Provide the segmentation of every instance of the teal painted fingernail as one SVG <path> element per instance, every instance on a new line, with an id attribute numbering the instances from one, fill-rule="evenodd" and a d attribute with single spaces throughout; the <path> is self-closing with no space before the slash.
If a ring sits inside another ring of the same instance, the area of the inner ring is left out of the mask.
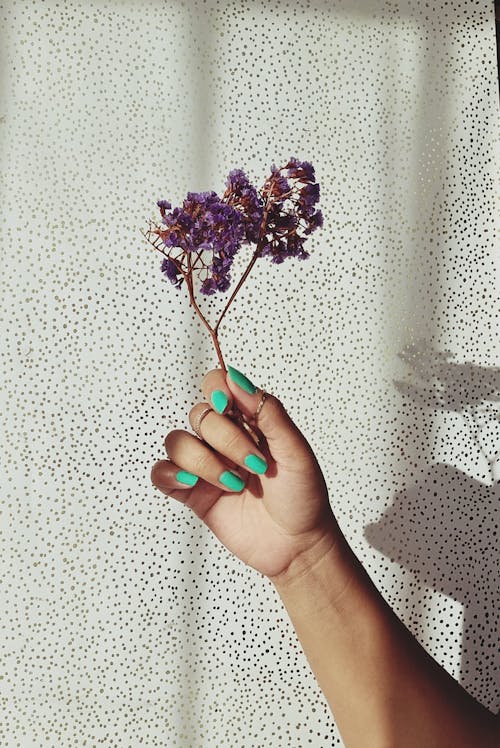
<path id="1" fill-rule="evenodd" d="M 247 377 L 243 374 L 237 370 L 230 366 L 228 366 L 228 372 L 231 380 L 235 383 L 246 392 L 250 394 L 254 394 L 257 389 Z"/>
<path id="2" fill-rule="evenodd" d="M 241 478 L 235 474 L 229 471 L 225 471 L 220 475 L 219 480 L 225 487 L 233 491 L 240 491 L 244 488 L 245 484 Z"/>
<path id="3" fill-rule="evenodd" d="M 195 475 L 187 471 L 182 470 L 177 472 L 176 477 L 177 481 L 184 484 L 193 487 L 198 481 L 198 476 Z"/>
<path id="4" fill-rule="evenodd" d="M 253 454 L 249 454 L 244 460 L 244 464 L 253 471 L 259 474 L 264 474 L 266 471 L 268 466 L 266 461 L 258 456 Z"/>
<path id="5" fill-rule="evenodd" d="M 210 399 L 213 406 L 216 411 L 220 414 L 222 414 L 226 407 L 228 403 L 228 396 L 222 390 L 216 390 L 211 393 Z"/>

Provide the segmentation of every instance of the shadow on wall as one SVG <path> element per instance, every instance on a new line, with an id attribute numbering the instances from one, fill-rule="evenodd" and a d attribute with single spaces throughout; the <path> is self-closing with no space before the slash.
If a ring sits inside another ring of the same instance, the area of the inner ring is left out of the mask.
<path id="1" fill-rule="evenodd" d="M 498 460 L 500 452 L 500 369 L 484 368 L 470 364 L 449 363 L 452 354 L 434 351 L 423 342 L 406 348 L 400 355 L 411 367 L 419 383 L 394 382 L 400 393 L 428 407 L 459 412 L 465 419 L 479 448 L 488 461 L 492 478 L 492 485 L 486 485 L 452 466 L 439 463 L 427 466 L 414 480 L 413 484 L 395 494 L 393 503 L 377 522 L 366 526 L 364 534 L 370 545 L 412 572 L 423 584 L 460 602 L 464 609 L 464 617 L 460 682 L 473 695 L 490 709 L 497 712 L 499 695 L 498 614 L 500 607 L 500 589 L 498 571 L 498 527 L 500 523 L 500 482 L 498 478 Z"/>
<path id="2" fill-rule="evenodd" d="M 410 398 L 421 407 L 436 410 L 457 412 L 462 416 L 480 453 L 486 458 L 492 482 L 500 480 L 498 463 L 500 459 L 500 368 L 487 368 L 468 363 L 460 364 L 448 361 L 454 355 L 447 351 L 443 352 L 435 351 L 422 340 L 406 347 L 399 355 L 412 369 L 414 382 L 395 381 L 394 384 L 402 395 Z"/>

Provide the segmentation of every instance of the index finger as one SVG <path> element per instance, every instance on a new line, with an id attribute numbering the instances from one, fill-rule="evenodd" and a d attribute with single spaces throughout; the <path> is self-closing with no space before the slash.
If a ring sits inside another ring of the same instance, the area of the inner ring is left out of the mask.
<path id="1" fill-rule="evenodd" d="M 207 373 L 203 380 L 202 386 L 202 390 L 204 397 L 212 406 L 215 411 L 220 414 L 224 414 L 231 409 L 233 401 L 232 395 L 227 385 L 225 373 L 222 369 L 214 369 Z"/>

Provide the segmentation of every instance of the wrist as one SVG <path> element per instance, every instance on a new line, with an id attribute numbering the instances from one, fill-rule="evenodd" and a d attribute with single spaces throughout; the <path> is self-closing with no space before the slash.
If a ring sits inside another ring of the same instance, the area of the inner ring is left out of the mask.
<path id="1" fill-rule="evenodd" d="M 296 595 L 301 598 L 306 590 L 313 591 L 323 580 L 333 595 L 339 594 L 346 585 L 359 563 L 350 548 L 333 515 L 331 519 L 318 533 L 316 538 L 302 551 L 297 554 L 285 570 L 278 574 L 269 578 L 283 600 Z"/>

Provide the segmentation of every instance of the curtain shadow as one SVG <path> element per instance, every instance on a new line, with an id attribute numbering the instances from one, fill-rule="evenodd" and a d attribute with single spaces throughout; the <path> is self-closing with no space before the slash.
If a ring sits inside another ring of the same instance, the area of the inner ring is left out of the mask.
<path id="1" fill-rule="evenodd" d="M 450 352 L 435 351 L 423 341 L 405 348 L 400 355 L 411 367 L 414 381 L 394 381 L 395 386 L 402 395 L 425 408 L 457 412 L 463 416 L 471 430 L 473 440 L 490 465 L 490 484 L 483 483 L 451 465 L 440 463 L 431 464 L 423 468 L 407 487 L 395 494 L 392 504 L 378 521 L 367 526 L 364 534 L 370 545 L 411 572 L 423 585 L 448 596 L 462 604 L 464 612 L 461 661 L 459 681 L 470 693 L 493 711 L 497 711 L 499 689 L 498 676 L 499 664 L 497 618 L 500 607 L 500 588 L 498 582 L 498 526 L 500 522 L 500 481 L 492 469 L 500 458 L 500 368 L 487 368 L 468 363 L 455 363 Z"/>

